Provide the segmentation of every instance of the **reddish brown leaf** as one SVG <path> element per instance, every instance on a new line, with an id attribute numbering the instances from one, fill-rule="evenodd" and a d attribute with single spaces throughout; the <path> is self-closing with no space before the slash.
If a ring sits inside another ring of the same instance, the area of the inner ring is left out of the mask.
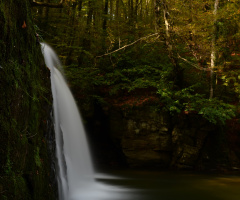
<path id="1" fill-rule="evenodd" d="M 22 27 L 23 29 L 27 27 L 26 22 L 24 20 Z"/>

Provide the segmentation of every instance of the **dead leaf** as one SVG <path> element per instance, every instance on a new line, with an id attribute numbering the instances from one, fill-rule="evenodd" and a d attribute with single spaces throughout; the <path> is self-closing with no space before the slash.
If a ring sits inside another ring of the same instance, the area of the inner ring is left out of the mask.
<path id="1" fill-rule="evenodd" d="M 26 22 L 24 20 L 22 27 L 23 29 L 27 27 Z"/>

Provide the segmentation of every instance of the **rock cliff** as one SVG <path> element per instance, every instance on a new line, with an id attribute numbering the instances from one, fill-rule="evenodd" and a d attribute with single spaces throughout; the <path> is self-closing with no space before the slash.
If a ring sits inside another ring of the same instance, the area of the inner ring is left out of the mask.
<path id="1" fill-rule="evenodd" d="M 227 123 L 227 125 L 223 126 L 211 124 L 200 115 L 194 114 L 181 114 L 177 116 L 173 116 L 163 111 L 155 111 L 153 107 L 149 106 L 144 106 L 140 107 L 123 110 L 116 108 L 106 108 L 104 112 L 107 120 L 105 127 L 108 127 L 110 136 L 118 151 L 122 153 L 125 160 L 128 166 L 134 168 L 176 169 L 203 170 L 238 170 L 240 166 L 240 159 L 239 148 L 235 141 L 240 141 L 239 130 L 236 125 Z"/>

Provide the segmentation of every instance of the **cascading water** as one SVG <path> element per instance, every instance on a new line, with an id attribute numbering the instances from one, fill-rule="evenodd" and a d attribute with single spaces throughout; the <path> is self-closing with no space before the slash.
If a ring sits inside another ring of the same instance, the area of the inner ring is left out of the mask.
<path id="1" fill-rule="evenodd" d="M 56 154 L 58 166 L 57 170 L 58 174 L 57 179 L 58 183 L 59 199 L 62 200 L 122 200 L 127 199 L 132 196 L 130 195 L 125 196 L 126 189 L 108 185 L 95 181 L 95 178 L 99 178 L 99 173 L 97 176 L 94 172 L 89 149 L 85 133 L 79 112 L 77 106 L 62 74 L 60 73 L 61 69 L 61 64 L 57 56 L 50 46 L 44 43 L 41 43 L 42 51 L 46 66 L 51 70 L 51 83 L 53 99 L 54 117 L 54 124 L 56 143 Z M 100 179 L 109 179 L 116 178 L 111 176 L 101 175 Z"/>
<path id="2" fill-rule="evenodd" d="M 71 93 L 62 75 L 58 69 L 61 65 L 59 60 L 54 51 L 46 44 L 42 43 L 42 50 L 47 67 L 51 70 L 51 82 L 53 99 L 55 128 L 56 140 L 56 151 L 58 162 L 58 174 L 59 198 L 62 200 L 66 200 L 72 194 L 84 185 L 94 182 L 93 173 L 93 167 L 90 159 L 90 155 L 84 130 L 78 110 L 77 106 Z"/>

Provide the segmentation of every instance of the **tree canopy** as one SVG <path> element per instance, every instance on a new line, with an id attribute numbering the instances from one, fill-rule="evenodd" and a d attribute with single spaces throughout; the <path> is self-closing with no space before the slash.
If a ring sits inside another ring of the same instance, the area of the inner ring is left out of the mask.
<path id="1" fill-rule="evenodd" d="M 59 1 L 47 0 L 42 2 L 45 7 L 34 7 L 35 22 L 39 36 L 54 46 L 60 56 L 65 67 L 65 71 L 74 92 L 84 109 L 89 102 L 96 101 L 100 103 L 122 107 L 127 106 L 140 106 L 144 104 L 154 105 L 158 109 L 164 109 L 174 114 L 184 114 L 197 113 L 214 123 L 223 123 L 228 119 L 237 115 L 240 90 L 239 79 L 240 56 L 239 43 L 240 39 L 239 22 L 240 17 L 239 0 L 206 0 L 202 1 L 194 0 L 189 1 L 171 0 L 69 0 L 61 1 L 63 8 L 50 8 L 47 4 L 59 4 Z"/>

